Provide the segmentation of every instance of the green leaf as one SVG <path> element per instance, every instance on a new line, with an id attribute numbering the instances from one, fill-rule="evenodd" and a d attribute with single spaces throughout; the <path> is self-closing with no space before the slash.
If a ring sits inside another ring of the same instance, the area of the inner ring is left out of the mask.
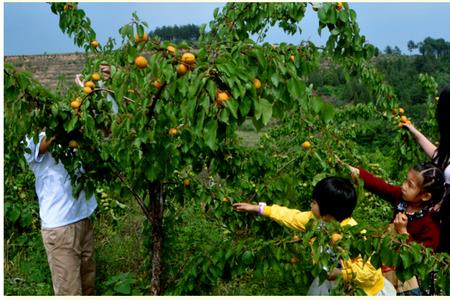
<path id="1" fill-rule="evenodd" d="M 223 109 L 219 114 L 219 120 L 224 123 L 229 124 L 229 115 L 228 110 Z"/>
<path id="2" fill-rule="evenodd" d="M 70 120 L 64 123 L 64 128 L 66 131 L 67 132 L 72 132 L 75 127 L 78 121 L 78 118 L 75 114 Z"/>
<path id="3" fill-rule="evenodd" d="M 316 96 L 311 98 L 311 105 L 313 110 L 315 113 L 319 113 L 321 111 L 324 104 L 323 100 L 320 97 Z"/>
<path id="4" fill-rule="evenodd" d="M 337 20 L 337 11 L 335 7 L 334 3 L 330 5 L 330 6 L 327 10 L 328 23 L 335 24 Z"/>
<path id="5" fill-rule="evenodd" d="M 209 80 L 206 88 L 211 99 L 215 99 L 216 97 L 216 92 L 217 88 L 216 84 L 213 80 Z"/>
<path id="6" fill-rule="evenodd" d="M 288 90 L 290 94 L 293 98 L 300 99 L 304 93 L 306 87 L 305 83 L 297 78 L 295 78 L 293 77 L 287 81 L 287 84 Z"/>
<path id="7" fill-rule="evenodd" d="M 207 122 L 207 123 L 204 129 L 204 139 L 207 146 L 213 151 L 217 149 L 217 134 L 218 124 L 217 120 L 212 119 Z"/>
<path id="8" fill-rule="evenodd" d="M 326 164 L 325 163 L 317 152 L 314 152 L 314 155 L 317 159 L 324 170 L 328 169 L 327 168 Z"/>
<path id="9" fill-rule="evenodd" d="M 85 114 L 85 127 L 87 132 L 89 132 L 95 130 L 95 122 L 93 118 L 90 114 Z"/>
<path id="10" fill-rule="evenodd" d="M 333 118 L 335 113 L 335 109 L 333 105 L 329 103 L 325 102 L 324 102 L 322 107 L 320 111 L 320 116 L 322 120 L 326 123 L 329 123 Z"/>
<path id="11" fill-rule="evenodd" d="M 272 116 L 272 104 L 267 100 L 265 99 L 255 100 L 255 116 L 256 120 L 261 120 L 264 126 L 269 122 Z"/>
<path id="12" fill-rule="evenodd" d="M 6 214 L 9 221 L 12 223 L 16 222 L 17 220 L 20 216 L 20 209 L 16 206 L 15 205 L 6 210 L 8 211 L 6 213 Z"/>
<path id="13" fill-rule="evenodd" d="M 399 255 L 402 261 L 403 265 L 403 266 L 405 269 L 409 267 L 412 263 L 412 259 L 409 253 L 407 252 L 403 252 Z"/>
<path id="14" fill-rule="evenodd" d="M 126 295 L 129 295 L 131 292 L 131 287 L 129 282 L 120 282 L 116 284 L 114 288 L 115 292 Z"/>
<path id="15" fill-rule="evenodd" d="M 262 50 L 258 48 L 259 49 L 254 49 L 252 52 L 256 57 L 262 69 L 265 69 L 267 66 L 267 61 L 264 55 Z"/>
<path id="16" fill-rule="evenodd" d="M 158 175 L 157 168 L 156 166 L 152 166 L 145 168 L 144 172 L 145 172 L 146 179 L 152 181 L 156 180 Z"/>
<path id="17" fill-rule="evenodd" d="M 328 19 L 326 13 L 326 9 L 322 8 L 320 9 L 319 10 L 317 14 L 319 19 L 319 21 L 320 21 L 324 23 L 328 23 Z"/>
<path id="18" fill-rule="evenodd" d="M 248 250 L 244 252 L 242 256 L 242 260 L 243 264 L 247 265 L 251 265 L 253 262 L 253 254 L 249 251 Z"/>
<path id="19" fill-rule="evenodd" d="M 270 120 L 272 116 L 272 105 L 269 101 L 265 99 L 261 99 L 261 105 L 263 110 L 262 115 L 262 121 L 264 125 L 267 125 Z"/>
<path id="20" fill-rule="evenodd" d="M 281 80 L 280 75 L 278 73 L 274 73 L 271 77 L 271 80 L 275 87 L 278 87 L 279 83 Z"/>
<path id="21" fill-rule="evenodd" d="M 231 99 L 228 101 L 224 102 L 224 106 L 230 111 L 234 118 L 238 118 L 237 112 L 238 108 L 238 102 L 236 100 L 232 99 Z"/>
<path id="22" fill-rule="evenodd" d="M 242 99 L 242 100 L 239 104 L 239 109 L 241 116 L 247 116 L 250 111 L 251 107 L 251 103 L 252 103 L 251 99 L 250 99 L 246 97 Z"/>

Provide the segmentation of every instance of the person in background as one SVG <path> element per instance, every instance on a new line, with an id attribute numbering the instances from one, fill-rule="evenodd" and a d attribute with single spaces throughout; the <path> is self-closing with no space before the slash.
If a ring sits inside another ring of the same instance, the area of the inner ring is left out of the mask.
<path id="1" fill-rule="evenodd" d="M 26 137 L 26 144 L 30 152 L 25 154 L 25 158 L 35 176 L 35 188 L 39 203 L 39 213 L 41 221 L 41 231 L 51 273 L 54 292 L 56 296 L 71 295 L 95 295 L 95 270 L 93 229 L 90 217 L 98 206 L 94 196 L 88 199 L 83 190 L 76 199 L 72 193 L 72 186 L 68 172 L 61 162 L 56 162 L 49 150 L 55 138 L 46 138 L 45 132 L 40 132 L 37 144 L 32 138 Z"/>
<path id="2" fill-rule="evenodd" d="M 450 83 L 440 93 L 436 110 L 436 118 L 440 137 L 438 146 L 434 145 L 429 139 L 411 124 L 403 124 L 414 136 L 429 158 L 444 172 L 446 185 L 446 192 L 447 196 L 443 198 L 443 200 L 435 206 L 435 210 L 438 211 L 441 221 L 441 239 L 438 251 L 446 252 L 450 254 L 450 170 Z"/>

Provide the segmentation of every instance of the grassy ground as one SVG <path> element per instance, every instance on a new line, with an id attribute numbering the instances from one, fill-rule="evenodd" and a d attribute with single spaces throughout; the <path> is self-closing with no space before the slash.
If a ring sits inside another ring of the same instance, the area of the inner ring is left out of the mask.
<path id="1" fill-rule="evenodd" d="M 144 252 L 141 240 L 144 218 L 137 204 L 131 201 L 125 209 L 125 213 L 119 216 L 117 222 L 113 222 L 107 215 L 98 210 L 94 219 L 94 223 L 97 275 L 97 294 L 102 295 L 112 291 L 121 281 L 116 279 L 118 275 L 128 274 L 126 278 L 145 278 L 143 267 Z M 24 296 L 37 295 L 53 295 L 50 272 L 39 228 L 33 232 L 19 236 L 5 237 L 4 278 L 4 295 Z"/>
<path id="2" fill-rule="evenodd" d="M 259 132 L 256 130 L 251 121 L 252 120 L 246 120 L 242 125 L 241 127 L 237 132 L 238 137 L 240 144 L 246 147 L 253 147 L 257 145 L 259 141 L 261 136 L 268 130 L 268 127 L 266 127 Z"/>

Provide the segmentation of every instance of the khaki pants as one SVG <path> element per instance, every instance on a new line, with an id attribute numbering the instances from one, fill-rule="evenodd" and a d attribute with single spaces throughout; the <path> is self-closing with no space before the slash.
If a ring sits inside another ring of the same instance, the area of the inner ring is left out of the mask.
<path id="1" fill-rule="evenodd" d="M 84 219 L 75 223 L 55 228 L 47 229 L 42 229 L 43 242 L 47 253 L 49 265 L 51 271 L 53 287 L 55 295 L 94 295 L 95 287 L 95 274 L 94 245 L 92 225 L 90 219 Z"/>
<path id="2" fill-rule="evenodd" d="M 419 285 L 416 276 L 414 276 L 408 280 L 404 281 L 406 282 L 401 282 L 397 277 L 394 270 L 386 272 L 384 272 L 383 275 L 386 279 L 390 281 L 396 289 L 398 294 L 403 295 L 416 295 L 420 296 L 421 294 Z"/>

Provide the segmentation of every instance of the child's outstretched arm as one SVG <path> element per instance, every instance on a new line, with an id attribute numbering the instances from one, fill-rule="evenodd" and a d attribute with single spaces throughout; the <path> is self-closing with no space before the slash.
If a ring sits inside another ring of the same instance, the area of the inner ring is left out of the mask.
<path id="1" fill-rule="evenodd" d="M 414 136 L 419 144 L 425 152 L 429 158 L 433 158 L 432 157 L 435 152 L 437 148 L 427 137 L 418 130 L 411 124 L 403 124 L 403 127 L 406 127 Z"/>
<path id="2" fill-rule="evenodd" d="M 257 213 L 263 216 L 268 217 L 275 221 L 281 225 L 297 230 L 304 231 L 306 225 L 314 216 L 311 211 L 305 211 L 303 212 L 295 209 L 291 209 L 277 205 L 267 206 L 265 204 L 261 205 L 257 205 L 246 203 L 236 203 L 232 205 L 234 209 L 239 212 L 244 212 Z"/>
<path id="3" fill-rule="evenodd" d="M 257 205 L 252 204 L 248 203 L 235 203 L 234 205 L 233 203 L 233 208 L 238 212 L 243 212 L 258 213 L 259 206 Z"/>
<path id="4" fill-rule="evenodd" d="M 386 182 L 382 179 L 377 177 L 370 173 L 366 170 L 362 168 L 357 168 L 347 165 L 350 171 L 353 178 L 361 178 L 364 182 L 364 188 L 369 191 L 388 201 L 393 205 L 397 205 L 402 197 L 401 187 L 392 185 Z"/>

